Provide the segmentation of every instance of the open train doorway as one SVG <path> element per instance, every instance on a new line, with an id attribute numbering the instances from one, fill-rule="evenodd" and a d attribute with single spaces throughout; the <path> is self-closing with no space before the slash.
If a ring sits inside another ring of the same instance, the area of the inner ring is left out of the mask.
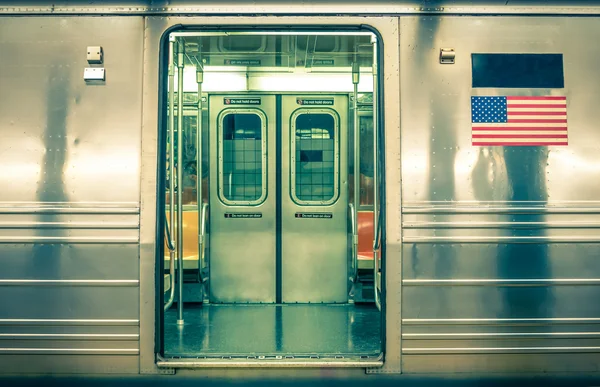
<path id="1" fill-rule="evenodd" d="M 353 365 L 367 367 L 381 364 L 383 353 L 382 261 L 377 246 L 380 182 L 378 177 L 377 38 L 373 32 L 357 31 L 173 32 L 169 35 L 164 78 L 165 94 L 163 135 L 166 175 L 163 188 L 165 241 L 158 270 L 165 275 L 159 292 L 163 299 L 160 350 L 162 358 L 196 362 L 269 362 L 275 365 L 302 362 Z"/>

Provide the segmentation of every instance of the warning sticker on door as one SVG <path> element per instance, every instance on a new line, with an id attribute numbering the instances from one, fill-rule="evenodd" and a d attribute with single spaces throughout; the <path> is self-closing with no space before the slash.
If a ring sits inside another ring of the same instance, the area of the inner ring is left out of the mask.
<path id="1" fill-rule="evenodd" d="M 313 99 L 297 98 L 297 103 L 298 105 L 309 106 L 330 106 L 334 104 L 334 100 L 332 99 Z"/>
<path id="2" fill-rule="evenodd" d="M 262 213 L 225 213 L 224 216 L 226 218 L 230 218 L 247 219 L 258 218 L 262 218 Z"/>
<path id="3" fill-rule="evenodd" d="M 227 105 L 261 105 L 261 98 L 224 98 L 224 104 Z"/>
<path id="4" fill-rule="evenodd" d="M 329 219 L 333 218 L 333 214 L 331 213 L 295 213 L 295 218 L 299 218 L 320 219 Z"/>
<path id="5" fill-rule="evenodd" d="M 261 60 L 257 59 L 225 59 L 224 61 L 224 65 L 241 66 L 260 66 L 261 64 Z"/>

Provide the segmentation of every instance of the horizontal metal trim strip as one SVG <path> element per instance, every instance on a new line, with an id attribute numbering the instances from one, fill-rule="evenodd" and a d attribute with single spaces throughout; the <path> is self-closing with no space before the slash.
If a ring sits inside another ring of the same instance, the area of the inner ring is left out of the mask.
<path id="1" fill-rule="evenodd" d="M 82 237 L 25 237 L 12 236 L 8 237 L 0 237 L 0 244 L 20 244 L 24 243 L 29 244 L 105 244 L 135 244 L 139 243 L 139 237 Z"/>
<path id="2" fill-rule="evenodd" d="M 75 326 L 139 326 L 139 319 L 0 319 L 0 326 Z"/>
<path id="3" fill-rule="evenodd" d="M 119 223 L 97 222 L 0 222 L 0 229 L 139 229 L 139 222 L 135 223 Z"/>
<path id="4" fill-rule="evenodd" d="M 0 215 L 7 214 L 140 214 L 139 203 L 110 203 L 110 205 L 103 203 L 58 203 L 54 204 L 44 203 L 14 203 L 2 202 L 0 205 Z"/>
<path id="5" fill-rule="evenodd" d="M 139 341 L 139 334 L 87 334 L 89 333 L 81 334 L 47 334 L 25 333 L 0 333 L 0 340 L 63 340 L 86 341 Z"/>
<path id="6" fill-rule="evenodd" d="M 506 6 L 489 5 L 484 7 L 473 6 L 437 7 L 414 7 L 398 6 L 388 2 L 384 4 L 375 3 L 366 8 L 359 5 L 336 3 L 317 5 L 309 3 L 311 5 L 291 5 L 287 7 L 270 6 L 265 4 L 253 2 L 253 6 L 236 5 L 235 8 L 226 6 L 214 7 L 207 6 L 203 7 L 192 6 L 186 7 L 144 7 L 136 6 L 106 7 L 98 6 L 90 7 L 66 6 L 44 7 L 35 6 L 29 7 L 0 7 L 0 12 L 11 15 L 30 14 L 54 15 L 67 14 L 104 14 L 127 15 L 188 15 L 192 14 L 201 15 L 246 14 L 259 14 L 263 13 L 283 15 L 296 13 L 309 14 L 326 14 L 393 15 L 428 14 L 452 15 L 477 14 L 488 15 L 521 15 L 595 15 L 600 13 L 599 8 L 589 7 L 564 7 Z M 333 6 L 337 11 L 332 10 Z"/>
<path id="7" fill-rule="evenodd" d="M 534 324 L 538 325 L 569 324 L 596 324 L 600 323 L 600 318 L 473 318 L 451 319 L 402 319 L 402 324 L 405 325 L 509 325 Z"/>
<path id="8" fill-rule="evenodd" d="M 62 354 L 76 354 L 81 355 L 90 354 L 99 355 L 97 354 L 106 355 L 117 355 L 124 354 L 135 355 L 139 354 L 139 349 L 129 349 L 109 348 L 105 349 L 97 348 L 0 348 L 0 354 Z"/>
<path id="9" fill-rule="evenodd" d="M 294 368 L 374 368 L 383 366 L 383 360 L 366 360 L 362 361 L 358 360 L 338 360 L 332 359 L 325 360 L 321 359 L 291 360 L 287 359 L 267 360 L 251 359 L 245 360 L 233 359 L 229 360 L 225 359 L 193 359 L 188 360 L 178 359 L 164 359 L 157 362 L 158 368 L 251 368 L 255 367 Z"/>
<path id="10" fill-rule="evenodd" d="M 576 285 L 580 286 L 585 285 L 587 286 L 600 285 L 600 279 L 594 278 L 586 278 L 584 279 L 406 279 L 402 280 L 402 284 L 406 286 L 570 286 Z"/>
<path id="11" fill-rule="evenodd" d="M 0 286 L 88 286 L 95 287 L 99 286 L 106 287 L 104 286 L 113 287 L 135 287 L 139 286 L 139 280 L 61 280 L 23 279 L 0 279 Z"/>
<path id="12" fill-rule="evenodd" d="M 600 243 L 600 236 L 587 237 L 583 236 L 542 236 L 538 237 L 500 236 L 421 236 L 404 236 L 402 239 L 403 243 L 425 244 L 436 243 L 522 243 Z"/>
<path id="13" fill-rule="evenodd" d="M 600 222 L 587 222 L 574 221 L 570 222 L 403 222 L 403 227 L 406 229 L 553 229 L 557 228 L 580 229 L 600 228 Z"/>
<path id="14" fill-rule="evenodd" d="M 402 354 L 470 354 L 504 354 L 527 353 L 581 353 L 600 352 L 600 347 L 592 346 L 594 347 L 505 347 L 467 348 L 402 348 Z"/>
<path id="15" fill-rule="evenodd" d="M 529 207 L 511 206 L 483 206 L 464 207 L 442 206 L 405 206 L 401 209 L 403 214 L 492 214 L 600 214 L 600 206 L 596 207 L 555 207 L 547 206 L 541 207 L 533 206 Z"/>
<path id="16" fill-rule="evenodd" d="M 511 333 L 504 333 L 495 332 L 491 333 L 402 333 L 402 339 L 407 340 L 476 340 L 499 339 L 566 339 L 589 338 L 596 338 L 600 337 L 600 332 L 529 332 L 525 333 L 521 332 Z"/>

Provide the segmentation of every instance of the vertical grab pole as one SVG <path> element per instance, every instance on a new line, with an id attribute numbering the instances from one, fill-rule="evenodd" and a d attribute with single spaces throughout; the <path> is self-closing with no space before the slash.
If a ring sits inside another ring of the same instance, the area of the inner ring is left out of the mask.
<path id="1" fill-rule="evenodd" d="M 203 70 L 199 53 L 197 57 L 196 77 L 198 97 L 197 100 L 197 127 L 196 140 L 197 146 L 196 159 L 197 163 L 196 167 L 197 175 L 197 205 L 199 213 L 198 214 L 198 226 L 199 234 L 198 239 L 199 267 L 201 279 L 202 279 L 202 270 L 204 266 L 204 235 L 202 231 L 202 226 L 203 220 L 200 212 L 203 207 L 202 186 L 203 167 L 202 162 L 202 94 Z"/>
<path id="2" fill-rule="evenodd" d="M 374 98 L 373 98 L 374 146 L 374 196 L 373 200 L 374 212 L 374 239 L 373 243 L 374 261 L 374 293 L 375 303 L 378 309 L 381 310 L 381 304 L 378 292 L 379 283 L 378 279 L 379 271 L 379 255 L 381 234 L 381 228 L 379 214 L 379 179 L 378 152 L 383 150 L 378 149 L 379 116 L 377 103 L 378 97 L 378 78 L 377 45 L 374 37 L 372 40 L 373 48 L 373 91 Z"/>
<path id="3" fill-rule="evenodd" d="M 355 229 L 353 230 L 352 253 L 353 270 L 352 281 L 355 282 L 357 278 L 358 274 L 358 212 L 360 205 L 360 130 L 358 120 L 358 85 L 360 78 L 360 70 L 356 55 L 356 53 L 352 67 L 353 101 L 354 144 L 354 177 L 353 181 L 354 189 L 354 210 L 352 215 L 354 221 Z M 354 50 L 358 50 L 357 46 Z"/>
<path id="4" fill-rule="evenodd" d="M 169 94 L 169 181 L 169 224 L 166 228 L 170 227 L 171 232 L 169 236 L 169 241 L 170 259 L 169 263 L 170 285 L 170 291 L 169 298 L 163 310 L 167 310 L 172 306 L 175 295 L 175 251 L 174 247 L 175 229 L 175 215 L 174 211 L 175 203 L 175 197 L 174 193 L 175 189 L 174 162 L 174 127 L 175 123 L 174 116 L 174 92 L 175 76 L 174 65 L 175 57 L 174 53 L 175 45 L 174 46 L 175 38 L 170 35 L 169 44 L 169 64 L 168 68 Z"/>
<path id="5" fill-rule="evenodd" d="M 183 89 L 184 63 L 184 40 L 180 38 L 178 42 L 178 60 L 177 58 L 178 74 L 178 127 L 177 140 L 178 138 L 177 151 L 177 247 L 178 265 L 177 269 L 178 281 L 178 312 L 177 325 L 184 325 L 183 312 L 183 221 L 183 179 Z"/>

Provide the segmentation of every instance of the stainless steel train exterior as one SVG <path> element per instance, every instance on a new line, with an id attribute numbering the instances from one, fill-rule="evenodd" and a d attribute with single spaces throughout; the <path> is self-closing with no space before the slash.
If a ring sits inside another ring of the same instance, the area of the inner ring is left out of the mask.
<path id="1" fill-rule="evenodd" d="M 384 214 L 384 286 L 385 338 L 383 367 L 368 368 L 366 374 L 401 373 L 597 372 L 600 362 L 600 237 L 600 141 L 598 100 L 600 57 L 600 6 L 594 2 L 522 2 L 401 1 L 206 2 L 132 1 L 89 4 L 84 1 L 65 5 L 0 1 L 0 373 L 176 373 L 172 365 L 162 364 L 156 356 L 157 277 L 157 178 L 160 40 L 172 26 L 323 27 L 370 26 L 382 39 L 381 95 L 385 168 Z M 542 91 L 567 96 L 568 146 L 498 147 L 472 146 L 471 96 L 506 95 L 505 90 L 472 88 L 471 55 L 475 53 L 558 53 L 564 56 L 564 89 Z M 106 83 L 98 85 L 84 83 L 85 47 L 103 45 Z M 221 369 L 176 370 L 178 374 L 217 375 L 232 371 Z M 454 49 L 454 64 L 440 64 L 440 49 Z M 340 375 L 365 375 L 364 369 L 333 369 Z M 306 370 L 307 374 L 319 375 L 322 370 Z M 273 368 L 274 373 L 298 372 Z"/>

